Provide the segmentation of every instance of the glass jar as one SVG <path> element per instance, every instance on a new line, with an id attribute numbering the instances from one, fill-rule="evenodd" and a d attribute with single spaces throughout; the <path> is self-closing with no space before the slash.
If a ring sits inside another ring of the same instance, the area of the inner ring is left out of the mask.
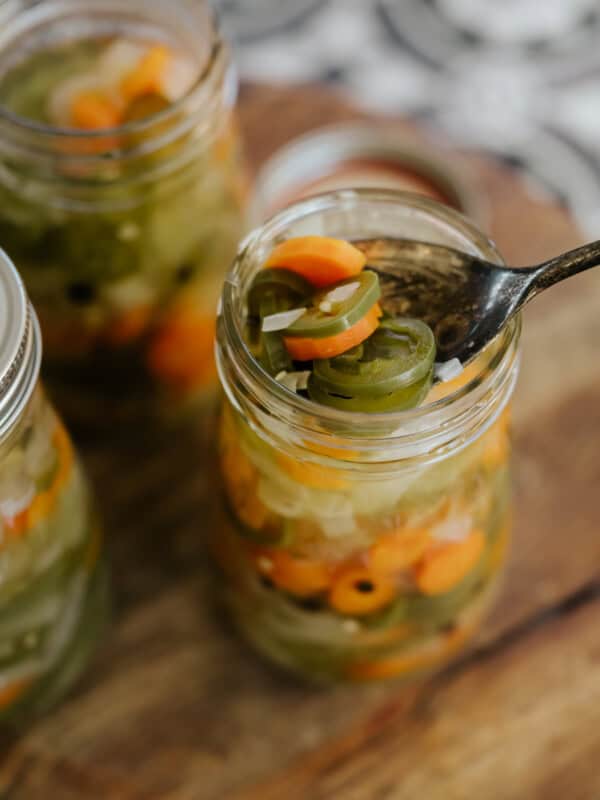
<path id="1" fill-rule="evenodd" d="M 310 198 L 282 211 L 246 239 L 225 283 L 218 326 L 217 364 L 226 396 L 220 425 L 220 460 L 226 500 L 223 526 L 212 536 L 211 547 L 220 570 L 223 596 L 239 630 L 265 657 L 306 678 L 318 681 L 411 678 L 439 668 L 471 638 L 496 592 L 511 529 L 509 404 L 518 372 L 520 319 L 509 324 L 487 350 L 453 382 L 435 386 L 423 406 L 408 411 L 376 414 L 355 413 L 318 405 L 290 391 L 269 376 L 252 357 L 244 339 L 245 293 L 275 243 L 294 236 L 314 234 L 352 239 L 393 236 L 441 243 L 502 263 L 493 245 L 457 212 L 417 195 L 377 190 L 345 190 Z"/>
<path id="2" fill-rule="evenodd" d="M 144 415 L 177 417 L 180 410 L 206 399 L 217 384 L 213 357 L 215 309 L 225 268 L 231 263 L 242 230 L 246 185 L 233 109 L 237 84 L 227 49 L 204 0 L 23 0 L 0 4 L 0 243 L 17 265 L 39 317 L 45 344 L 44 375 L 58 406 L 75 422 L 138 422 Z M 47 122 L 48 106 L 62 95 L 49 93 L 61 76 L 85 78 L 91 59 L 100 80 L 108 68 L 95 52 L 103 43 L 123 41 L 163 43 L 192 70 L 192 84 L 179 99 L 109 128 L 86 130 Z"/>
<path id="3" fill-rule="evenodd" d="M 101 557 L 101 537 L 88 486 L 66 431 L 50 406 L 39 383 L 41 341 L 38 323 L 15 269 L 0 250 L 0 727 L 19 725 L 48 708 L 60 698 L 82 670 L 106 618 L 107 600 L 106 570 Z"/>

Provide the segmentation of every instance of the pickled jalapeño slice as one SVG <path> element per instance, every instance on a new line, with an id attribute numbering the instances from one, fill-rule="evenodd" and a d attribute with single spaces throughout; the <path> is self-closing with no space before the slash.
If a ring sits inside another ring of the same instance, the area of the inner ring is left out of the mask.
<path id="1" fill-rule="evenodd" d="M 332 287 L 317 292 L 313 295 L 312 302 L 303 316 L 288 327 L 285 332 L 286 337 L 298 337 L 310 339 L 318 339 L 337 335 L 352 327 L 364 317 L 380 298 L 380 289 L 378 276 L 370 270 L 365 270 L 356 276 L 341 282 Z"/>

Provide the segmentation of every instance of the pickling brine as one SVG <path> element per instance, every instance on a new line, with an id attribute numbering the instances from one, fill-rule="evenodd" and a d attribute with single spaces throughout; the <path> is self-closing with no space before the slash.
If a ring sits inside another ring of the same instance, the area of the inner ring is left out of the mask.
<path id="1" fill-rule="evenodd" d="M 218 338 L 218 365 L 226 396 L 221 416 L 220 460 L 225 500 L 224 524 L 211 538 L 223 598 L 239 630 L 265 657 L 299 675 L 317 681 L 411 678 L 439 669 L 471 639 L 496 593 L 509 542 L 511 524 L 509 403 L 518 370 L 518 319 L 476 361 L 454 377 L 436 369 L 434 336 L 425 323 L 392 315 L 365 258 L 351 240 L 390 236 L 437 241 L 500 261 L 489 242 L 457 214 L 433 202 L 403 193 L 357 190 L 334 193 L 307 200 L 280 213 L 248 239 L 225 286 Z M 434 384 L 436 373 L 452 379 Z"/>
<path id="2" fill-rule="evenodd" d="M 242 234 L 246 183 L 234 113 L 235 81 L 226 47 L 203 0 L 162 4 L 153 2 L 97 3 L 93 12 L 85 4 L 44 1 L 0 10 L 3 33 L 0 57 L 0 242 L 17 264 L 39 316 L 45 341 L 45 375 L 54 398 L 73 420 L 87 424 L 140 421 L 144 416 L 175 418 L 210 397 L 216 382 L 213 355 L 215 309 L 222 277 Z"/>

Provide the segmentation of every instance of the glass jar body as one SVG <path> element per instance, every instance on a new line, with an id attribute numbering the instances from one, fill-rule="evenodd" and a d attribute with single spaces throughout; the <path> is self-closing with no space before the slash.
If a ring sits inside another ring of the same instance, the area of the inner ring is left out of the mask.
<path id="1" fill-rule="evenodd" d="M 395 192 L 346 191 L 306 201 L 281 213 L 248 239 L 226 284 L 218 340 L 218 365 L 226 396 L 221 416 L 219 453 L 225 500 L 224 525 L 213 533 L 211 545 L 220 572 L 223 597 L 240 631 L 265 657 L 304 678 L 314 681 L 412 679 L 440 668 L 463 647 L 477 629 L 496 592 L 507 550 L 511 526 L 509 405 L 518 369 L 518 320 L 452 383 L 435 386 L 422 407 L 409 412 L 370 415 L 333 411 L 290 394 L 253 365 L 239 332 L 243 329 L 244 292 L 274 242 L 297 234 L 315 232 L 349 239 L 376 236 L 403 236 L 449 244 L 500 261 L 494 247 L 461 217 L 431 201 Z"/>
<path id="2" fill-rule="evenodd" d="M 495 594 L 507 550 L 511 518 L 509 409 L 505 409 L 487 431 L 461 452 L 423 469 L 405 469 L 401 464 L 385 479 L 362 470 L 354 474 L 280 451 L 257 436 L 242 416 L 227 403 L 223 408 L 220 430 L 220 461 L 228 511 L 222 529 L 214 533 L 213 552 L 225 578 L 225 600 L 244 636 L 266 657 L 305 678 L 316 680 L 364 680 L 393 677 L 411 678 L 440 667 L 467 642 L 477 628 Z"/>
<path id="3" fill-rule="evenodd" d="M 0 447 L 0 558 L 2 565 L 0 584 L 0 726 L 21 726 L 37 715 L 46 711 L 60 699 L 83 670 L 106 620 L 108 607 L 106 567 L 102 557 L 101 534 L 87 482 L 65 429 L 38 385 L 18 423 Z"/>
<path id="4" fill-rule="evenodd" d="M 127 422 L 145 415 L 171 417 L 209 397 L 217 381 L 213 363 L 214 317 L 223 272 L 230 262 L 242 232 L 246 185 L 233 106 L 235 84 L 227 51 L 202 2 L 178 2 L 172 7 L 169 29 L 159 3 L 97 1 L 91 10 L 75 0 L 68 4 L 48 2 L 23 5 L 23 16 L 47 7 L 46 31 L 56 31 L 57 42 L 86 21 L 86 37 L 124 30 L 130 37 L 171 38 L 196 35 L 200 78 L 187 97 L 150 120 L 116 129 L 107 136 L 25 125 L 21 117 L 6 115 L 0 128 L 0 239 L 22 274 L 41 323 L 45 346 L 44 372 L 50 390 L 60 408 L 74 423 Z M 19 86 L 35 85 L 46 65 L 35 50 L 40 24 L 31 18 L 32 55 L 18 68 Z M 7 54 L 23 36 L 5 37 L 3 47 Z M 17 30 L 26 25 L 17 14 L 5 23 Z M 24 127 L 22 141 L 15 147 L 19 126 Z M 65 70 L 61 60 L 54 60 L 57 69 Z M 38 47 L 47 47 L 51 34 Z"/>

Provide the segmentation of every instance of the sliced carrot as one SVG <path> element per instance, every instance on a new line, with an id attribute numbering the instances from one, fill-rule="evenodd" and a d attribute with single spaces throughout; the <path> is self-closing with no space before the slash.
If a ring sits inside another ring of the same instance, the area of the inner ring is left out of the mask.
<path id="1" fill-rule="evenodd" d="M 177 311 L 165 323 L 149 346 L 147 361 L 150 371 L 159 379 L 177 389 L 188 390 L 202 387 L 214 382 L 216 375 L 213 352 L 215 333 L 215 321 L 213 316 L 182 309 Z"/>
<path id="2" fill-rule="evenodd" d="M 129 101 L 146 94 L 156 93 L 161 95 L 161 82 L 167 65 L 171 57 L 171 51 L 165 46 L 160 44 L 151 47 L 138 63 L 135 68 L 122 79 L 120 87 L 122 95 Z"/>
<path id="3" fill-rule="evenodd" d="M 369 563 L 373 569 L 386 574 L 399 572 L 417 561 L 422 557 L 430 540 L 430 532 L 424 528 L 399 530 L 393 533 L 384 535 L 369 549 Z"/>
<path id="4" fill-rule="evenodd" d="M 377 329 L 382 312 L 377 302 L 363 318 L 346 330 L 336 335 L 317 339 L 296 337 L 285 337 L 284 342 L 289 354 L 294 360 L 301 361 L 330 358 L 337 356 L 358 345 L 370 336 Z"/>
<path id="5" fill-rule="evenodd" d="M 464 540 L 456 542 L 443 542 L 436 545 L 424 555 L 423 559 L 417 564 L 415 571 L 415 580 L 420 591 L 428 595 L 442 594 L 449 591 L 461 581 L 479 561 L 485 545 L 485 535 L 479 530 L 473 530 Z"/>
<path id="6" fill-rule="evenodd" d="M 363 269 L 366 263 L 366 256 L 357 248 L 345 240 L 319 236 L 303 236 L 289 239 L 275 247 L 267 259 L 264 267 L 275 268 L 285 268 L 301 275 L 316 287 L 325 287 L 356 275 Z"/>
<path id="7" fill-rule="evenodd" d="M 329 567 L 325 562 L 293 556 L 288 551 L 265 548 L 254 548 L 253 559 L 256 566 L 263 575 L 271 580 L 278 588 L 298 596 L 305 597 L 319 593 L 328 589 L 331 581 Z"/>
<path id="8" fill-rule="evenodd" d="M 18 700 L 30 686 L 32 682 L 32 678 L 20 678 L 0 688 L 0 710 L 4 710 Z"/>
<path id="9" fill-rule="evenodd" d="M 417 648 L 412 648 L 390 656 L 370 661 L 359 661 L 351 664 L 348 670 L 348 677 L 354 680 L 363 681 L 396 678 L 434 669 L 446 660 L 463 645 L 471 632 L 467 629 L 456 628 L 448 634 L 444 634 L 432 641 L 428 641 Z"/>
<path id="10" fill-rule="evenodd" d="M 115 346 L 121 346 L 129 343 L 139 338 L 148 326 L 152 315 L 152 307 L 148 305 L 142 305 L 128 310 L 113 319 L 105 333 L 105 341 L 109 344 Z"/>
<path id="11" fill-rule="evenodd" d="M 355 461 L 359 456 L 358 451 L 347 449 L 342 446 L 344 442 L 330 433 L 329 437 L 331 444 L 325 445 L 308 440 L 303 440 L 304 446 L 309 450 L 314 453 L 337 459 L 344 461 Z"/>
<path id="12" fill-rule="evenodd" d="M 487 561 L 487 567 L 488 573 L 493 575 L 496 572 L 504 565 L 508 553 L 512 529 L 512 516 L 511 512 L 507 512 L 506 517 L 502 525 L 502 527 L 490 549 Z"/>
<path id="13" fill-rule="evenodd" d="M 11 518 L 4 518 L 3 523 L 4 527 L 8 535 L 15 538 L 19 537 L 26 532 L 28 525 L 28 514 L 29 508 L 26 508 Z"/>
<path id="14" fill-rule="evenodd" d="M 278 464 L 292 479 L 303 485 L 314 488 L 328 490 L 334 490 L 343 489 L 348 487 L 348 482 L 339 471 L 334 468 L 299 460 L 278 451 L 276 456 Z"/>
<path id="15" fill-rule="evenodd" d="M 332 607 L 343 614 L 358 615 L 370 614 L 387 606 L 397 596 L 398 588 L 396 582 L 389 576 L 368 568 L 357 566 L 353 566 L 342 571 L 334 583 L 329 596 L 329 602 Z"/>
<path id="16" fill-rule="evenodd" d="M 53 437 L 53 441 L 57 451 L 58 465 L 58 469 L 50 490 L 56 492 L 66 483 L 70 476 L 74 462 L 75 456 L 71 440 L 63 424 L 58 421 Z"/>
<path id="17" fill-rule="evenodd" d="M 485 433 L 482 442 L 483 447 L 482 456 L 482 464 L 489 469 L 496 469 L 503 466 L 508 460 L 510 455 L 510 412 L 508 408 L 500 417 L 490 430 Z"/>
<path id="18" fill-rule="evenodd" d="M 74 451 L 69 437 L 63 425 L 58 423 L 53 436 L 53 442 L 57 452 L 58 466 L 51 487 L 37 494 L 27 511 L 27 522 L 28 528 L 32 528 L 40 522 L 49 517 L 53 510 L 60 491 L 69 478 L 74 464 Z"/>
<path id="19" fill-rule="evenodd" d="M 109 96 L 97 91 L 88 91 L 81 94 L 74 100 L 70 113 L 73 126 L 83 130 L 99 130 L 117 127 L 121 121 L 121 112 L 119 106 Z"/>

